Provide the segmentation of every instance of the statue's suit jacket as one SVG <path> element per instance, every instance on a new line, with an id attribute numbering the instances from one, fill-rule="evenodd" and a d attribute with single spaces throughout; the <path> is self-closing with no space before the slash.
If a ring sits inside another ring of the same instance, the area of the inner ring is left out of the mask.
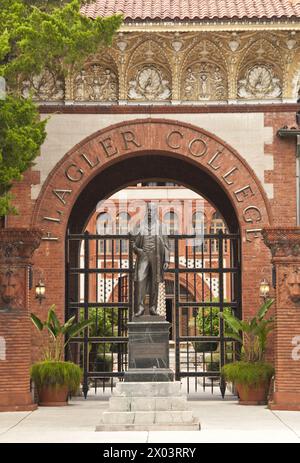
<path id="1" fill-rule="evenodd" d="M 163 234 L 162 227 L 159 227 L 158 234 L 155 234 L 155 243 L 156 257 L 154 266 L 152 268 L 154 274 L 157 282 L 163 282 L 163 264 L 169 262 L 170 258 L 169 243 L 167 235 Z M 140 232 L 132 236 L 133 242 L 133 249 L 137 255 L 136 264 L 135 263 L 134 281 L 140 281 L 139 274 L 139 269 L 141 260 L 145 257 L 136 253 L 137 248 L 142 249 L 144 245 L 144 242 L 146 235 Z"/>

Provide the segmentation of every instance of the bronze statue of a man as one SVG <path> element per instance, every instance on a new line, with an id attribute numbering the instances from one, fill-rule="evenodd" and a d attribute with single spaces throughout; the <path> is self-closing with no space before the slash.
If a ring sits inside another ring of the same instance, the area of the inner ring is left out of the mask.
<path id="1" fill-rule="evenodd" d="M 135 280 L 135 306 L 134 311 L 137 318 L 145 313 L 144 300 L 146 294 L 149 294 L 149 311 L 150 315 L 158 315 L 157 311 L 157 307 L 159 287 L 159 283 L 163 281 L 164 277 L 163 270 L 167 270 L 169 261 L 169 248 L 167 235 L 163 232 L 163 226 L 157 215 L 157 208 L 153 205 L 148 205 L 147 212 L 144 219 L 139 228 L 138 232 L 133 235 L 133 250 L 137 256 L 135 267 L 134 282 Z"/>

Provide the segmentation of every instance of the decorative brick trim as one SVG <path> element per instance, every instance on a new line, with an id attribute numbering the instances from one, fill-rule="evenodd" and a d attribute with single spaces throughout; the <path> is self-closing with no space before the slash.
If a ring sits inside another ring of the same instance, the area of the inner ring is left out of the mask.
<path id="1" fill-rule="evenodd" d="M 14 261 L 19 263 L 21 260 L 27 262 L 32 257 L 34 250 L 38 248 L 40 244 L 42 236 L 42 232 L 38 229 L 14 228 L 7 228 L 5 229 L 0 229 L 0 264 L 6 263 L 10 263 Z"/>
<path id="2" fill-rule="evenodd" d="M 270 248 L 273 257 L 283 257 L 294 256 L 300 257 L 300 227 L 288 227 L 286 228 L 278 227 L 276 228 L 265 228 L 262 232 L 263 237 L 265 244 Z"/>
<path id="3" fill-rule="evenodd" d="M 51 114 L 55 113 L 62 114 L 139 114 L 143 113 L 152 114 L 164 114 L 205 113 L 263 113 L 267 112 L 276 113 L 286 113 L 290 112 L 295 113 L 299 110 L 299 104 L 289 104 L 271 103 L 269 104 L 249 104 L 241 105 L 237 104 L 217 105 L 204 105 L 202 106 L 188 105 L 117 105 L 118 104 L 108 106 L 100 105 L 80 105 L 76 104 L 68 105 L 39 105 L 39 112 L 42 114 Z"/>

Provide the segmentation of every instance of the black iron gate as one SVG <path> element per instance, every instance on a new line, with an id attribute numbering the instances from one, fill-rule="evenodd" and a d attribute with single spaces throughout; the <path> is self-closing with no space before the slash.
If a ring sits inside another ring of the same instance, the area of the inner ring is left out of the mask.
<path id="1" fill-rule="evenodd" d="M 220 377 L 220 369 L 226 363 L 234 360 L 238 348 L 230 337 L 225 336 L 224 323 L 218 314 L 227 310 L 241 317 L 241 259 L 240 238 L 238 234 L 228 234 L 221 231 L 217 234 L 205 234 L 202 244 L 196 246 L 192 235 L 170 235 L 171 262 L 165 274 L 168 304 L 168 317 L 173 329 L 174 336 L 170 343 L 170 366 L 174 369 L 176 379 L 186 385 L 187 392 L 195 392 L 209 388 L 213 392 L 215 386 L 219 386 L 224 397 L 225 386 Z M 112 389 L 116 381 L 122 380 L 128 364 L 127 345 L 127 322 L 132 319 L 133 309 L 133 278 L 134 256 L 128 235 L 94 235 L 87 233 L 81 234 L 68 234 L 66 241 L 66 317 L 76 315 L 77 320 L 92 319 L 93 323 L 79 336 L 70 341 L 67 356 L 83 368 L 83 391 L 86 398 L 89 389 L 99 393 L 99 386 L 104 391 L 108 388 Z"/>

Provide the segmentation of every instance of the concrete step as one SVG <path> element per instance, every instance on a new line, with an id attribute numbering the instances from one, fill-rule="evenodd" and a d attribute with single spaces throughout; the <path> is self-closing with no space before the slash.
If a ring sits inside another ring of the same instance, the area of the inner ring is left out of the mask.
<path id="1" fill-rule="evenodd" d="M 187 410 L 187 401 L 186 397 L 182 396 L 172 397 L 129 397 L 117 396 L 113 395 L 109 401 L 109 410 L 112 411 L 175 411 L 182 411 Z"/>
<path id="2" fill-rule="evenodd" d="M 102 432 L 132 431 L 148 431 L 146 432 L 153 431 L 199 431 L 201 428 L 199 422 L 195 421 L 192 423 L 184 423 L 178 424 L 174 423 L 162 424 L 150 424 L 146 425 L 146 424 L 141 425 L 137 424 L 125 424 L 121 425 L 117 424 L 101 424 L 97 425 L 95 431 Z"/>
<path id="3" fill-rule="evenodd" d="M 114 396 L 137 397 L 175 397 L 184 396 L 180 388 L 180 382 L 176 381 L 172 382 L 121 382 L 117 383 L 114 393 Z"/>
<path id="4" fill-rule="evenodd" d="M 152 411 L 147 412 L 143 411 L 129 412 L 114 412 L 108 411 L 103 413 L 102 418 L 102 424 L 111 425 L 119 424 L 117 425 L 152 425 L 156 424 L 161 425 L 175 424 L 180 425 L 184 423 L 189 424 L 194 424 L 194 419 L 191 411 Z"/>

